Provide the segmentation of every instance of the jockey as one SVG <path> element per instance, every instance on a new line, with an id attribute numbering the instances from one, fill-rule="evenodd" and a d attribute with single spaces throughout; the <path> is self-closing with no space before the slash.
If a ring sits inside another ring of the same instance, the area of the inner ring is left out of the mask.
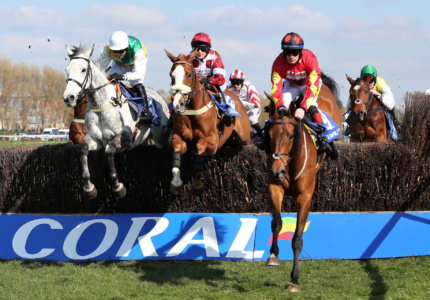
<path id="1" fill-rule="evenodd" d="M 239 70 L 235 70 L 230 76 L 229 79 L 231 84 L 227 88 L 237 95 L 243 104 L 246 110 L 251 123 L 252 128 L 256 131 L 257 134 L 261 132 L 261 127 L 259 123 L 258 119 L 261 113 L 260 104 L 260 99 L 256 89 L 252 83 L 248 81 L 245 81 L 245 77 L 244 73 Z"/>
<path id="2" fill-rule="evenodd" d="M 319 94 L 322 83 L 321 74 L 317 58 L 310 50 L 304 49 L 304 42 L 301 36 L 296 33 L 292 32 L 286 34 L 281 41 L 281 48 L 283 51 L 275 60 L 272 67 L 271 79 L 273 86 L 271 92 L 274 98 L 280 117 L 286 115 L 288 106 L 300 96 L 304 96 L 295 112 L 295 117 L 301 120 L 304 116 L 305 112 L 309 112 L 315 123 L 322 124 L 323 122 L 321 115 L 318 109 L 317 99 Z M 328 154 L 332 153 L 332 148 L 324 137 L 319 136 L 319 149 Z"/>
<path id="3" fill-rule="evenodd" d="M 196 51 L 196 55 L 193 60 L 192 63 L 198 76 L 202 77 L 200 82 L 206 86 L 211 85 L 216 86 L 219 92 L 219 99 L 220 103 L 225 103 L 224 95 L 222 91 L 225 87 L 225 76 L 226 74 L 223 63 L 220 56 L 216 51 L 211 49 L 211 38 L 205 33 L 197 33 L 191 41 L 192 51 Z M 227 110 L 223 113 L 222 120 L 227 127 L 231 126 L 233 118 Z"/>
<path id="4" fill-rule="evenodd" d="M 384 79 L 377 75 L 377 71 L 375 67 L 371 65 L 367 65 L 362 68 L 360 73 L 360 77 L 364 79 L 366 77 L 373 74 L 373 78 L 370 82 L 368 86 L 371 93 L 375 95 L 386 108 L 393 118 L 393 121 L 397 131 L 399 132 L 401 128 L 401 125 L 396 116 L 394 110 L 395 103 L 394 101 L 394 97 L 390 88 Z M 350 108 L 348 106 L 348 111 Z"/>
<path id="5" fill-rule="evenodd" d="M 360 74 L 360 78 L 363 79 L 370 75 L 374 75 L 372 79 L 368 85 L 369 91 L 379 99 L 381 103 L 388 111 L 392 116 L 394 125 L 399 133 L 401 125 L 396 116 L 394 110 L 395 103 L 394 101 L 394 97 L 390 88 L 384 79 L 377 75 L 377 71 L 375 67 L 371 65 L 365 65 L 361 70 Z M 349 116 L 352 114 L 348 114 L 346 121 L 347 125 L 344 131 L 344 135 L 348 136 L 350 133 L 350 120 Z M 348 100 L 347 108 L 348 113 L 351 109 L 351 104 Z"/>
<path id="6" fill-rule="evenodd" d="M 143 82 L 146 72 L 146 67 L 148 54 L 146 49 L 140 40 L 132 36 L 128 36 L 125 32 L 119 31 L 115 31 L 111 36 L 108 44 L 103 48 L 101 56 L 102 64 L 105 70 L 113 73 L 108 75 L 108 79 L 123 80 L 129 81 L 134 88 L 138 96 L 144 99 L 144 107 L 139 117 L 141 122 L 148 124 L 152 122 L 152 117 L 149 111 L 147 95 Z M 111 63 L 110 70 L 108 68 Z"/>

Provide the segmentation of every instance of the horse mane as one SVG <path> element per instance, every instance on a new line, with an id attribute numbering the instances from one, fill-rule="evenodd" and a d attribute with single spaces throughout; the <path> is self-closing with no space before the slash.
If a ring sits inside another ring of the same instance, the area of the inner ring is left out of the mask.
<path id="1" fill-rule="evenodd" d="M 321 77 L 322 81 L 330 90 L 332 92 L 337 103 L 341 103 L 339 96 L 339 91 L 338 86 L 334 79 L 328 75 L 323 72 L 321 72 Z"/>
<path id="2" fill-rule="evenodd" d="M 87 46 L 85 45 L 79 44 L 79 46 L 74 46 L 72 45 L 70 49 L 73 53 L 72 56 L 75 57 L 73 56 L 78 56 L 85 53 L 87 50 Z"/>
<path id="3" fill-rule="evenodd" d="M 70 49 L 73 52 L 72 57 L 78 56 L 83 54 L 87 52 L 87 50 L 88 50 L 86 45 L 79 44 L 79 46 L 74 46 L 72 45 Z M 90 58 L 90 62 L 91 60 L 95 66 L 107 76 L 107 72 L 104 70 L 101 56 L 98 57 L 98 58 L 94 60 Z"/>

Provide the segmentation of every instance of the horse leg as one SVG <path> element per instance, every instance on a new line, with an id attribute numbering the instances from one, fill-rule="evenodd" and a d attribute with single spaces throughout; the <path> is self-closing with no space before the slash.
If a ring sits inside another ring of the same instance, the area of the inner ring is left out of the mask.
<path id="1" fill-rule="evenodd" d="M 184 187 L 183 182 L 180 175 L 181 161 L 182 153 L 179 151 L 175 151 L 177 152 L 173 152 L 173 165 L 172 169 L 173 179 L 172 179 L 170 187 L 170 191 L 175 195 L 179 195 L 183 193 Z"/>
<path id="2" fill-rule="evenodd" d="M 118 177 L 115 166 L 114 157 L 115 153 L 120 150 L 122 146 L 126 147 L 130 145 L 130 139 L 126 139 L 127 135 L 123 132 L 119 134 L 112 140 L 107 144 L 105 152 L 108 158 L 108 163 L 110 170 L 110 176 L 113 183 L 113 189 L 117 199 L 123 198 L 126 194 L 126 189 L 123 184 L 119 182 Z M 120 137 L 124 137 L 123 139 Z"/>
<path id="3" fill-rule="evenodd" d="M 82 146 L 81 155 L 81 159 L 83 172 L 82 177 L 84 186 L 83 187 L 84 193 L 84 197 L 90 200 L 95 198 L 97 195 L 97 190 L 90 180 L 90 175 L 88 165 L 88 161 L 89 147 L 88 143 L 84 143 Z"/>
<path id="4" fill-rule="evenodd" d="M 203 181 L 202 180 L 204 158 L 204 156 L 200 155 L 196 155 L 195 159 L 195 163 L 193 173 L 192 191 L 193 195 L 199 196 L 203 194 L 205 190 Z"/>
<path id="5" fill-rule="evenodd" d="M 300 254 L 303 248 L 303 234 L 306 223 L 308 216 L 313 192 L 313 188 L 311 193 L 308 190 L 306 194 L 299 194 L 297 197 L 298 208 L 296 228 L 292 242 L 292 246 L 294 257 L 293 263 L 293 267 L 291 273 L 291 281 L 288 286 L 287 289 L 292 292 L 297 292 L 301 290 L 300 286 L 298 282 L 299 278 L 299 262 Z"/>
<path id="6" fill-rule="evenodd" d="M 278 240 L 279 233 L 282 228 L 281 210 L 282 202 L 284 194 L 284 190 L 282 186 L 273 184 L 269 184 L 269 194 L 272 201 L 272 217 L 271 227 L 273 236 L 272 241 L 272 245 L 270 249 L 270 255 L 266 263 L 266 266 L 280 266 L 280 261 L 278 257 L 279 253 Z"/>

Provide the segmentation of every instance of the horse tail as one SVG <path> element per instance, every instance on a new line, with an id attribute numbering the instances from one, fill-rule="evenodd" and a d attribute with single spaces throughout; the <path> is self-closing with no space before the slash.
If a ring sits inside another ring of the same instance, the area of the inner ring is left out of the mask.
<path id="1" fill-rule="evenodd" d="M 338 106 L 341 102 L 339 98 L 339 91 L 337 83 L 335 82 L 333 78 L 323 72 L 321 72 L 321 78 L 323 83 L 330 89 L 333 94 L 335 99 L 338 104 Z"/>

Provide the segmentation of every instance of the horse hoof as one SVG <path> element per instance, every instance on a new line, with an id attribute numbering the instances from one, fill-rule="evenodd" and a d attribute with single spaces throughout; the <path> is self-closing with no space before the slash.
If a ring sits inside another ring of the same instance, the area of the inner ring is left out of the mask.
<path id="1" fill-rule="evenodd" d="M 114 190 L 116 198 L 117 199 L 122 199 L 126 194 L 126 189 L 122 183 L 119 188 L 119 189 Z"/>
<path id="2" fill-rule="evenodd" d="M 204 186 L 203 188 L 196 188 L 192 187 L 192 194 L 195 196 L 202 196 L 200 195 L 204 194 L 205 190 Z"/>
<path id="3" fill-rule="evenodd" d="M 299 284 L 297 284 L 290 282 L 287 288 L 288 291 L 293 292 L 300 292 L 301 290 L 301 288 Z"/>
<path id="4" fill-rule="evenodd" d="M 98 193 L 96 187 L 95 189 L 95 185 L 94 188 L 90 191 L 84 190 L 84 198 L 87 200 L 91 200 L 95 198 L 96 198 Z"/>
<path id="5" fill-rule="evenodd" d="M 272 254 L 271 254 L 268 259 L 266 263 L 266 266 L 280 266 L 280 261 L 278 257 L 276 255 Z"/>
<path id="6" fill-rule="evenodd" d="M 184 185 L 183 185 L 176 187 L 172 185 L 170 185 L 170 191 L 175 195 L 179 195 L 183 194 L 184 190 Z"/>

